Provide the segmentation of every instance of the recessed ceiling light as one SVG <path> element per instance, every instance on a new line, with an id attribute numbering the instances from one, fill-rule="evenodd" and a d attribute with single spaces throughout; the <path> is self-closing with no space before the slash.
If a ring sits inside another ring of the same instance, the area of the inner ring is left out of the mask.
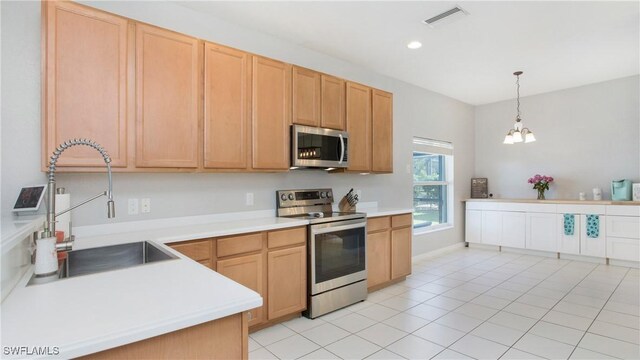
<path id="1" fill-rule="evenodd" d="M 407 46 L 410 49 L 417 49 L 421 47 L 422 47 L 422 43 L 418 41 L 412 41 L 408 43 Z"/>

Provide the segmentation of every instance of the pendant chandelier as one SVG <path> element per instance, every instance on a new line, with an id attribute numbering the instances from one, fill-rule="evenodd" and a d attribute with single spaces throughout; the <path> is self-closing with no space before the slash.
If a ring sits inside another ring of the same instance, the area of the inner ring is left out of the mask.
<path id="1" fill-rule="evenodd" d="M 523 142 L 528 143 L 536 141 L 536 140 L 532 131 L 522 125 L 522 121 L 520 117 L 520 89 L 519 76 L 524 73 L 521 71 L 517 71 L 513 73 L 517 78 L 516 82 L 517 88 L 517 114 L 516 121 L 514 125 L 513 129 L 509 130 L 503 142 L 505 144 L 511 144 Z"/>

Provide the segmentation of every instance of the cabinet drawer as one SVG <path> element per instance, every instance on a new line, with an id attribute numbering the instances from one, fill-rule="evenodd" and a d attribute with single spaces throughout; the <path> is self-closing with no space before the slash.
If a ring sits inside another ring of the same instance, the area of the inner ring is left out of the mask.
<path id="1" fill-rule="evenodd" d="M 557 204 L 557 212 L 560 214 L 594 214 L 605 215 L 605 205 L 591 205 L 561 204 Z"/>
<path id="2" fill-rule="evenodd" d="M 384 217 L 379 217 L 371 218 L 367 219 L 367 232 L 372 232 L 376 231 L 385 230 L 391 227 L 391 221 L 390 217 L 386 216 Z"/>
<path id="3" fill-rule="evenodd" d="M 492 202 L 474 201 L 467 201 L 466 204 L 466 209 L 469 210 L 498 210 L 499 206 L 500 205 L 496 202 Z"/>
<path id="4" fill-rule="evenodd" d="M 637 261 L 640 261 L 640 240 L 636 239 L 630 239 L 611 237 L 607 237 L 607 247 L 606 251 L 607 257 L 614 259 Z"/>
<path id="5" fill-rule="evenodd" d="M 640 206 L 620 205 L 610 205 L 606 207 L 606 211 L 607 215 L 630 216 L 640 216 Z"/>
<path id="6" fill-rule="evenodd" d="M 211 243 L 210 239 L 205 241 L 197 241 L 186 243 L 174 245 L 170 245 L 170 247 L 179 252 L 194 260 L 199 261 L 206 260 L 210 259 L 211 253 Z"/>
<path id="7" fill-rule="evenodd" d="M 392 227 L 394 228 L 407 226 L 411 226 L 412 224 L 412 214 L 401 214 L 403 215 L 398 215 L 392 216 L 391 221 Z"/>
<path id="8" fill-rule="evenodd" d="M 607 232 L 607 236 L 636 239 L 640 239 L 640 217 L 622 216 L 607 216 L 606 219 L 607 224 L 606 228 Z"/>
<path id="9" fill-rule="evenodd" d="M 262 250 L 262 233 L 254 233 L 245 235 L 222 238 L 217 240 L 217 257 L 223 257 Z"/>
<path id="10" fill-rule="evenodd" d="M 293 245 L 302 244 L 306 243 L 306 227 L 299 227 L 297 228 L 289 229 L 277 231 L 273 231 L 268 233 L 268 248 L 273 248 Z"/>
<path id="11" fill-rule="evenodd" d="M 527 210 L 528 212 L 539 213 L 556 213 L 557 211 L 557 205 L 555 204 L 527 204 Z"/>

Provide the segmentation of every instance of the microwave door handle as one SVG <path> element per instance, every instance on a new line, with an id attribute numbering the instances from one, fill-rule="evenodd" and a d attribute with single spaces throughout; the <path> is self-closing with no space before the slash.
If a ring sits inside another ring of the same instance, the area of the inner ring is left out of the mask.
<path id="1" fill-rule="evenodd" d="M 344 139 L 342 135 L 343 134 L 339 134 L 341 154 L 340 155 L 340 159 L 338 163 L 341 164 L 343 163 L 345 147 L 344 144 Z"/>

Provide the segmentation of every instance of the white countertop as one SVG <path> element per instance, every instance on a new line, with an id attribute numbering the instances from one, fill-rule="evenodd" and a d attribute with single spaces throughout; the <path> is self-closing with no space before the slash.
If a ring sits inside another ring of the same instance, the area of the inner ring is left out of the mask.
<path id="1" fill-rule="evenodd" d="M 245 311 L 262 305 L 262 299 L 259 294 L 171 250 L 180 258 L 130 268 L 65 279 L 46 284 L 25 286 L 31 275 L 31 269 L 2 304 L 2 346 L 58 346 L 60 351 L 58 358 L 72 358 L 127 344 Z"/>
<path id="2" fill-rule="evenodd" d="M 32 274 L 31 268 L 1 305 L 2 346 L 59 346 L 61 358 L 76 357 L 123 345 L 213 320 L 261 306 L 262 298 L 255 292 L 189 259 L 165 246 L 168 250 L 177 255 L 179 259 L 56 281 L 48 284 L 25 286 Z M 109 224 L 74 228 L 77 236 L 73 249 L 80 249 L 146 240 L 163 244 L 175 242 L 308 225 L 307 220 L 276 218 L 271 210 L 258 212 L 235 213 Z M 381 208 L 374 206 L 361 206 L 356 210 L 372 217 L 411 213 L 413 209 Z M 25 227 L 42 226 L 42 218 L 38 218 L 11 234 L 24 234 Z"/>
<path id="3" fill-rule="evenodd" d="M 8 251 L 30 234 L 42 228 L 45 219 L 45 215 L 34 215 L 30 216 L 12 216 L 2 217 L 0 224 L 1 238 L 0 246 L 3 254 Z"/>
<path id="4" fill-rule="evenodd" d="M 504 199 L 500 198 L 482 199 L 477 199 L 472 198 L 463 200 L 463 202 L 504 202 L 527 203 L 555 204 L 572 204 L 595 205 L 616 205 L 639 206 L 640 202 L 636 201 L 623 201 L 601 200 L 589 200 L 567 199 L 547 199 L 543 200 L 533 199 Z"/>

